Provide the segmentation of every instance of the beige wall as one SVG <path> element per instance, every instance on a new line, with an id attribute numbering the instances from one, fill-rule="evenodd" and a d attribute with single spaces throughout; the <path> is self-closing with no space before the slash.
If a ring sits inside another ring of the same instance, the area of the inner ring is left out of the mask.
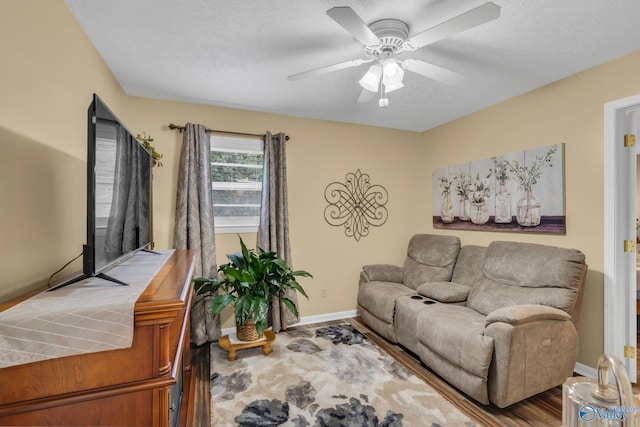
<path id="1" fill-rule="evenodd" d="M 285 131 L 291 138 L 287 145 L 290 226 L 294 268 L 307 270 L 314 275 L 314 280 L 302 279 L 302 283 L 309 295 L 309 301 L 302 299 L 301 310 L 304 316 L 310 316 L 351 310 L 355 310 L 357 285 L 360 269 L 363 264 L 375 262 L 403 262 L 406 244 L 418 221 L 415 207 L 424 201 L 417 184 L 421 162 L 414 155 L 419 148 L 421 134 L 387 129 L 297 118 L 238 110 L 137 98 L 131 98 L 129 103 L 130 117 L 128 124 L 132 130 L 148 132 L 154 137 L 157 149 L 163 153 L 163 167 L 154 170 L 154 223 L 157 248 L 170 247 L 172 243 L 177 171 L 182 134 L 168 129 L 168 123 L 184 124 L 189 121 L 204 124 L 211 128 L 253 133 L 276 132 Z M 346 174 L 357 170 L 370 175 L 372 183 L 383 185 L 389 193 L 389 219 L 383 227 L 371 228 L 369 235 L 358 242 L 344 235 L 344 228 L 332 227 L 325 222 L 323 214 L 325 206 L 324 188 L 333 181 L 344 182 Z M 240 250 L 236 234 L 217 234 L 216 239 L 218 264 L 226 262 L 226 254 Z M 256 244 L 256 234 L 249 234 L 242 237 L 251 248 Z M 233 326 L 232 320 L 226 315 L 222 326 Z M 326 289 L 326 298 L 321 297 L 321 289 Z"/>
<path id="2" fill-rule="evenodd" d="M 85 237 L 85 205 L 87 111 L 93 91 L 97 92 L 117 111 L 126 111 L 126 97 L 84 33 L 62 1 L 21 0 L 0 2 L 0 55 L 1 59 L 0 74 L 0 195 L 2 206 L 0 210 L 0 301 L 21 294 L 27 289 L 44 283 L 50 274 L 81 252 Z"/>
<path id="3" fill-rule="evenodd" d="M 62 1 L 10 0 L 1 2 L 0 50 L 3 60 L 0 76 L 0 189 L 3 207 L 0 211 L 0 236 L 3 242 L 0 257 L 0 302 L 42 283 L 52 272 L 79 253 L 85 240 L 86 112 L 93 92 L 97 92 L 132 131 L 152 134 L 158 149 L 164 154 L 164 167 L 154 170 L 155 240 L 158 248 L 171 248 L 177 172 L 181 135 L 165 126 L 170 123 L 198 122 L 219 129 L 256 133 L 284 131 L 291 136 L 288 149 L 290 211 L 294 267 L 311 271 L 315 279 L 303 281 L 311 299 L 300 304 L 304 317 L 355 309 L 358 273 L 363 263 L 402 263 L 409 235 L 431 231 L 431 172 L 437 168 L 529 148 L 558 143 L 566 143 L 566 195 L 567 235 L 560 236 L 478 232 L 457 232 L 465 244 L 487 244 L 494 239 L 519 240 L 579 248 L 585 252 L 590 267 L 581 328 L 580 362 L 593 367 L 603 347 L 603 163 L 602 158 L 603 106 L 605 102 L 640 93 L 640 51 L 421 134 L 377 128 L 126 96 Z M 330 226 L 324 221 L 324 188 L 332 181 L 344 181 L 345 174 L 359 169 L 370 175 L 373 183 L 385 186 L 389 193 L 389 220 L 358 242 L 345 236 L 343 229 Z M 224 254 L 238 250 L 236 235 L 217 235 L 218 262 L 225 262 Z M 243 235 L 247 243 L 255 243 L 255 235 Z M 321 289 L 326 289 L 327 297 L 321 298 Z"/>
<path id="4" fill-rule="evenodd" d="M 291 138 L 288 147 L 289 193 L 294 267 L 310 271 L 315 279 L 302 282 L 311 297 L 301 303 L 302 314 L 307 316 L 354 310 L 358 276 L 361 265 L 370 262 L 402 262 L 407 243 L 417 221 L 415 193 L 418 189 L 418 159 L 414 156 L 422 137 L 417 133 L 296 118 L 200 105 L 126 97 L 62 1 L 14 1 L 0 2 L 0 13 L 8 24 L 0 28 L 0 55 L 12 59 L 0 80 L 0 129 L 2 140 L 0 159 L 3 178 L 0 182 L 3 205 L 0 227 L 3 242 L 0 260 L 0 302 L 44 282 L 52 272 L 79 253 L 85 240 L 86 112 L 93 92 L 97 92 L 133 133 L 146 132 L 153 136 L 158 150 L 163 153 L 163 167 L 154 169 L 154 214 L 155 240 L 158 248 L 171 248 L 177 174 L 181 135 L 166 128 L 169 123 L 198 122 L 214 128 L 256 133 L 285 131 Z M 389 193 L 389 219 L 383 227 L 372 229 L 370 235 L 359 242 L 345 236 L 342 228 L 330 227 L 324 220 L 324 188 L 331 182 L 344 180 L 346 174 L 359 168 L 370 175 L 373 183 L 385 186 Z M 225 254 L 238 250 L 236 235 L 216 235 L 219 262 L 226 262 Z M 247 244 L 255 245 L 255 235 L 244 235 Z M 80 270 L 80 265 L 77 261 L 67 271 Z M 320 298 L 322 288 L 326 290 L 326 298 Z"/>
<path id="5" fill-rule="evenodd" d="M 603 265 L 604 260 L 603 237 L 604 170 L 603 163 L 603 103 L 640 93 L 640 51 L 632 54 L 586 71 L 431 130 L 424 134 L 424 144 L 421 148 L 424 165 L 422 178 L 427 199 L 431 200 L 431 172 L 436 168 L 551 144 L 565 143 L 565 183 L 567 232 L 565 236 L 478 232 L 470 231 L 457 233 L 464 243 L 485 245 L 494 239 L 514 240 L 577 248 L 585 253 L 589 269 L 580 330 L 580 347 L 579 362 L 594 367 L 603 349 L 603 288 L 604 284 Z M 431 231 L 430 204 L 421 214 L 419 228 Z"/>

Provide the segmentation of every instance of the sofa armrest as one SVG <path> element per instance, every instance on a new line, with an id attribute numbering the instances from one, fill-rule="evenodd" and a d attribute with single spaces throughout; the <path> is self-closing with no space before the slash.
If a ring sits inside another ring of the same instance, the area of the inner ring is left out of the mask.
<path id="1" fill-rule="evenodd" d="M 504 307 L 496 310 L 488 314 L 485 320 L 485 326 L 498 322 L 506 323 L 514 326 L 524 324 L 530 322 L 542 320 L 571 320 L 570 315 L 564 311 L 544 305 L 534 304 L 523 304 Z"/>
<path id="2" fill-rule="evenodd" d="M 484 335 L 494 339 L 494 353 L 489 372 L 488 382 L 489 400 L 497 406 L 503 408 L 514 403 L 561 384 L 572 375 L 578 354 L 578 335 L 569 315 L 563 311 L 547 306 L 531 304 L 506 307 L 494 311 L 487 316 Z"/>
<path id="3" fill-rule="evenodd" d="M 374 281 L 381 281 L 403 283 L 404 271 L 403 267 L 387 264 L 376 264 L 374 265 L 367 265 L 363 266 L 363 270 L 361 276 L 364 280 L 369 282 Z"/>
<path id="4" fill-rule="evenodd" d="M 466 301 L 471 288 L 470 286 L 463 285 L 453 282 L 432 282 L 430 283 L 425 283 L 419 286 L 416 290 L 419 295 L 441 302 L 448 303 L 457 303 Z"/>

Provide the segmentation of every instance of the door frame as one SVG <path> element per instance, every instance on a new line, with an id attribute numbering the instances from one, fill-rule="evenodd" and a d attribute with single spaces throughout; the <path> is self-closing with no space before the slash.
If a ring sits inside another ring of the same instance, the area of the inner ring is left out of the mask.
<path id="1" fill-rule="evenodd" d="M 636 95 L 604 104 L 604 353 L 616 355 L 623 363 L 632 382 L 636 382 L 637 376 L 636 358 L 624 358 L 624 346 L 636 346 L 636 253 L 625 253 L 623 249 L 624 239 L 636 241 L 635 225 L 636 169 L 637 147 L 625 148 L 623 143 L 624 135 L 631 132 L 635 133 L 636 129 L 630 129 L 632 125 L 631 115 L 640 108 L 640 95 Z"/>

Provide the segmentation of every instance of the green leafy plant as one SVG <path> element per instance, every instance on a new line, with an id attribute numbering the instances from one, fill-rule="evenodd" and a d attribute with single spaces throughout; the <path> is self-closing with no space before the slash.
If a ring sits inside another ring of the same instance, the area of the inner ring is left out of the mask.
<path id="1" fill-rule="evenodd" d="M 143 147 L 149 151 L 151 155 L 153 160 L 154 166 L 162 167 L 161 158 L 162 160 L 163 155 L 156 151 L 155 147 L 151 143 L 155 140 L 151 136 L 146 134 L 146 131 L 141 134 L 136 134 L 136 138 L 140 143 Z"/>
<path id="2" fill-rule="evenodd" d="M 295 290 L 308 299 L 306 292 L 295 277 L 312 277 L 310 273 L 302 270 L 293 271 L 289 265 L 274 252 L 269 251 L 248 249 L 240 237 L 241 252 L 227 255 L 230 262 L 219 267 L 217 271 L 223 274 L 223 278 L 194 278 L 196 295 L 203 297 L 213 295 L 219 290 L 219 295 L 214 295 L 208 307 L 213 316 L 219 315 L 226 306 L 233 305 L 235 321 L 239 325 L 243 325 L 251 318 L 255 324 L 259 337 L 267 326 L 267 314 L 271 300 L 277 299 L 292 313 L 298 317 L 298 311 L 293 302 L 285 296 L 288 290 Z"/>

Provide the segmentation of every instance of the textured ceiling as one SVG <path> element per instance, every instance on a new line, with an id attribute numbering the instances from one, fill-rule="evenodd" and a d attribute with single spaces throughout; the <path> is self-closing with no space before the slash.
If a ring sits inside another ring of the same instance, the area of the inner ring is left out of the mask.
<path id="1" fill-rule="evenodd" d="M 485 0 L 368 0 L 346 1 L 324 0 L 242 0 L 65 0 L 68 6 L 126 93 L 135 96 L 197 103 L 417 131 L 425 130 L 602 63 L 640 49 L 640 0 L 492 0 L 502 8 L 500 18 L 415 51 L 403 53 L 400 58 L 417 58 L 457 72 L 465 77 L 464 82 L 452 87 L 410 72 L 405 73 L 403 88 L 388 94 L 390 105 L 385 109 L 378 108 L 376 100 L 366 103 L 357 103 L 361 90 L 358 81 L 368 68 L 368 64 L 298 81 L 287 81 L 287 75 L 353 59 L 365 58 L 362 45 L 327 15 L 326 11 L 335 6 L 351 6 L 366 24 L 385 18 L 401 19 L 408 24 L 411 36 L 482 4 Z"/>

